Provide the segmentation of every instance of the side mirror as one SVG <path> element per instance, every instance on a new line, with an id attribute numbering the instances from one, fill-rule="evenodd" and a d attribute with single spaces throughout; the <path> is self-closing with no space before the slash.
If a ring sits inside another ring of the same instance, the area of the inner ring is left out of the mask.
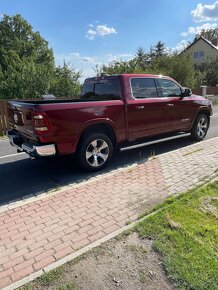
<path id="1" fill-rule="evenodd" d="M 192 90 L 188 88 L 184 88 L 184 89 L 182 96 L 184 97 L 193 95 L 192 94 Z"/>

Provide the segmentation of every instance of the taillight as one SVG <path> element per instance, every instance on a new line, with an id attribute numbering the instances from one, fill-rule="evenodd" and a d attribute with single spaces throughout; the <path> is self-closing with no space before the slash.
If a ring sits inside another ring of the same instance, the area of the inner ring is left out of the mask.
<path id="1" fill-rule="evenodd" d="M 46 134 L 51 133 L 52 130 L 51 127 L 49 120 L 46 114 L 42 113 L 34 113 L 33 116 L 33 122 L 34 128 L 36 133 L 41 134 Z"/>

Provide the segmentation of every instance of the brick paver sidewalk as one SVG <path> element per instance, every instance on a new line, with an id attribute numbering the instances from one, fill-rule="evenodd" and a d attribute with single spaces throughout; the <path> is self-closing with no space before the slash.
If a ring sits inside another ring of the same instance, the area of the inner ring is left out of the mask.
<path id="1" fill-rule="evenodd" d="M 61 192 L 35 200 L 0 213 L 0 289 L 31 274 L 77 250 L 82 247 L 126 225 L 127 222 L 134 220 L 148 208 L 173 194 L 184 191 L 216 175 L 218 170 L 218 137 L 178 150 L 158 156 L 142 164 L 135 165 L 125 169 L 115 171 L 86 182 L 66 188 Z"/>

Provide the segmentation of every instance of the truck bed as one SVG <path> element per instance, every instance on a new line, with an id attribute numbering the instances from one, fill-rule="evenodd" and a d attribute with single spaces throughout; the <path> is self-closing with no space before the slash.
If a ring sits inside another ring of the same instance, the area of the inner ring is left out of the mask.
<path id="1" fill-rule="evenodd" d="M 9 103 L 13 103 L 28 104 L 34 104 L 38 105 L 45 104 L 50 104 L 67 103 L 77 103 L 86 102 L 101 101 L 97 99 L 91 99 L 91 100 L 87 98 L 78 98 L 76 99 L 63 99 L 45 100 L 38 100 L 40 99 L 34 100 L 23 100 L 21 99 L 17 100 L 13 100 L 9 101 Z"/>

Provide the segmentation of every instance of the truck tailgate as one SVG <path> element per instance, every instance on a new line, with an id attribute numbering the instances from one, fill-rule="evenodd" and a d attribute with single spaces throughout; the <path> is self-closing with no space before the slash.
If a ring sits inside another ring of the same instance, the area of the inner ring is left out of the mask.
<path id="1" fill-rule="evenodd" d="M 33 104 L 23 102 L 9 101 L 8 104 L 8 108 L 9 122 L 11 129 L 14 129 L 20 133 L 33 140 L 36 140 L 36 137 L 34 133 L 33 122 L 33 113 L 35 105 Z"/>

